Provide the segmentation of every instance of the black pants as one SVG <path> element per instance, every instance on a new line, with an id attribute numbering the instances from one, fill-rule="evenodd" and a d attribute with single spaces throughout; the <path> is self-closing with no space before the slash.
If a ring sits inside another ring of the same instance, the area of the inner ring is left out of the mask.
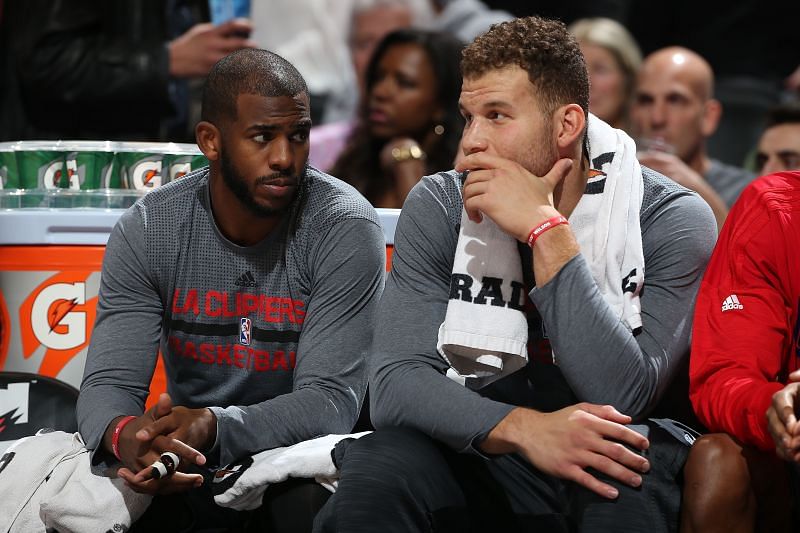
<path id="1" fill-rule="evenodd" d="M 316 517 L 313 530 L 319 533 L 342 532 L 492 532 L 629 531 L 654 533 L 677 531 L 680 501 L 679 474 L 690 448 L 656 425 L 632 426 L 650 439 L 650 447 L 645 453 L 651 462 L 651 470 L 643 476 L 643 486 L 635 489 L 604 479 L 619 489 L 619 498 L 610 501 L 574 484 L 556 479 L 540 472 L 519 455 L 511 454 L 485 459 L 477 456 L 457 453 L 416 431 L 398 428 L 382 429 L 358 440 L 342 443 L 348 448 L 338 451 L 341 472 L 338 490 Z"/>
<path id="2" fill-rule="evenodd" d="M 139 520 L 134 524 L 129 533 L 139 533 L 162 532 L 166 533 L 191 532 L 217 533 L 232 532 L 305 533 L 311 532 L 314 517 L 329 497 L 330 493 L 311 479 L 290 479 L 285 482 L 267 488 L 264 494 L 261 507 L 253 511 L 240 512 L 214 504 L 212 493 L 206 484 L 199 488 L 180 494 L 157 496 Z"/>

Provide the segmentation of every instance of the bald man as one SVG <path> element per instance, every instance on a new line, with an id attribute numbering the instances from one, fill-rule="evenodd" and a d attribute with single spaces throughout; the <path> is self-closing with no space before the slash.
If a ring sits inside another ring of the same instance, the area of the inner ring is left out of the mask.
<path id="1" fill-rule="evenodd" d="M 716 131 L 722 112 L 721 104 L 713 98 L 714 77 L 711 67 L 702 57 L 688 49 L 677 47 L 668 47 L 654 52 L 645 58 L 638 76 L 636 94 L 631 116 L 633 132 L 639 141 L 641 163 L 668 176 L 678 183 L 699 193 L 713 209 L 720 227 L 730 207 L 743 189 L 755 176 L 751 173 L 709 158 L 706 149 L 706 140 Z"/>
<path id="2" fill-rule="evenodd" d="M 777 106 L 770 110 L 767 120 L 766 128 L 761 137 L 758 144 L 756 159 L 756 167 L 760 175 L 765 175 L 773 173 L 800 169 L 800 104 L 795 103 Z"/>

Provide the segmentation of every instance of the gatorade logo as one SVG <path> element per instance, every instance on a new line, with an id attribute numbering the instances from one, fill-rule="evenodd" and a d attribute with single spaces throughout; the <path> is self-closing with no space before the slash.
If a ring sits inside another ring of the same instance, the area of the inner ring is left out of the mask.
<path id="1" fill-rule="evenodd" d="M 53 349 L 64 350 L 80 346 L 86 342 L 86 311 L 76 311 L 76 306 L 85 304 L 85 283 L 57 283 L 47 287 L 40 292 L 33 303 L 31 315 L 31 324 L 34 335 L 40 344 Z"/>
<path id="2" fill-rule="evenodd" d="M 39 182 L 45 189 L 58 189 L 61 178 L 64 164 L 63 160 L 59 159 L 51 162 L 39 169 Z"/>
<path id="3" fill-rule="evenodd" d="M 170 164 L 168 169 L 169 181 L 174 181 L 184 176 L 192 171 L 191 162 L 191 157 L 182 157 L 176 159 Z"/>
<path id="4" fill-rule="evenodd" d="M 133 187 L 138 190 L 146 189 L 150 189 L 158 187 L 162 184 L 162 175 L 161 177 L 162 164 L 161 160 L 144 159 L 137 162 L 130 170 L 130 174 Z"/>
<path id="5" fill-rule="evenodd" d="M 30 383 L 26 382 L 21 382 L 17 383 L 9 383 L 6 389 L 0 389 L 0 434 L 7 428 L 16 424 L 27 424 L 29 407 Z"/>
<path id="6" fill-rule="evenodd" d="M 83 177 L 85 174 L 85 165 L 78 169 L 76 160 L 77 154 L 73 153 L 66 159 L 66 166 L 69 183 L 69 188 L 77 190 L 80 189 L 80 183 L 83 182 Z"/>
<path id="7" fill-rule="evenodd" d="M 32 291 L 19 308 L 20 328 L 23 356 L 30 359 L 42 345 L 46 348 L 39 371 L 42 374 L 56 377 L 71 359 L 87 346 L 95 316 L 96 297 L 86 301 L 86 279 L 93 273 L 85 271 L 69 271 L 59 273 L 46 280 Z"/>

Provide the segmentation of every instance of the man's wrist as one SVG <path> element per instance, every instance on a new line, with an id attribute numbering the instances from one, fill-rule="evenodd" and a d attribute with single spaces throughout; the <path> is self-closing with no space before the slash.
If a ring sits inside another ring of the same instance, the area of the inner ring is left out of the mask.
<path id="1" fill-rule="evenodd" d="M 479 448 L 484 452 L 490 454 L 499 454 L 512 453 L 520 450 L 518 445 L 520 432 L 523 431 L 521 419 L 523 418 L 525 409 L 517 407 L 512 410 L 492 429 L 484 440 L 479 444 Z"/>
<path id="2" fill-rule="evenodd" d="M 121 415 L 113 418 L 107 426 L 101 441 L 100 446 L 103 450 L 112 455 L 115 455 L 114 450 L 114 437 L 116 429 L 119 425 L 126 417 L 126 415 Z"/>
<path id="3" fill-rule="evenodd" d="M 527 243 L 529 247 L 533 248 L 538 238 L 546 232 L 560 225 L 569 224 L 567 218 L 562 215 L 558 215 L 547 219 L 533 228 L 530 232 L 527 239 Z"/>
<path id="4" fill-rule="evenodd" d="M 521 232 L 517 239 L 522 242 L 527 242 L 532 230 L 540 225 L 545 221 L 562 215 L 555 207 L 548 205 L 542 205 L 532 210 L 530 214 L 526 218 L 524 225 L 520 228 Z"/>
<path id="5" fill-rule="evenodd" d="M 218 432 L 218 420 L 215 414 L 211 408 L 204 408 L 207 417 L 208 417 L 206 425 L 208 432 L 205 443 L 204 452 L 210 451 L 214 449 L 216 445 Z"/>

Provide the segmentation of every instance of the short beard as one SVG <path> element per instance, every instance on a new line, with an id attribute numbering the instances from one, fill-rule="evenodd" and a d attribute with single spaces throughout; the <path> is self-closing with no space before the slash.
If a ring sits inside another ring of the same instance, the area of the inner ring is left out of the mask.
<path id="1" fill-rule="evenodd" d="M 259 218 L 271 218 L 281 214 L 290 208 L 299 193 L 300 189 L 303 185 L 305 173 L 305 167 L 302 175 L 297 177 L 297 188 L 295 192 L 295 197 L 283 207 L 278 209 L 262 205 L 255 201 L 247 185 L 246 179 L 241 175 L 235 167 L 232 160 L 225 155 L 224 146 L 220 157 L 220 164 L 223 181 L 236 198 L 244 205 L 246 209 Z M 289 169 L 267 176 L 262 176 L 258 178 L 257 182 L 264 181 L 280 176 L 289 177 L 294 177 Z"/>
<path id="2" fill-rule="evenodd" d="M 553 128 L 548 125 L 543 125 L 540 137 L 544 142 L 538 145 L 530 147 L 527 153 L 518 162 L 527 170 L 538 177 L 543 177 L 548 173 L 559 159 L 558 148 L 551 142 L 553 134 Z"/>

